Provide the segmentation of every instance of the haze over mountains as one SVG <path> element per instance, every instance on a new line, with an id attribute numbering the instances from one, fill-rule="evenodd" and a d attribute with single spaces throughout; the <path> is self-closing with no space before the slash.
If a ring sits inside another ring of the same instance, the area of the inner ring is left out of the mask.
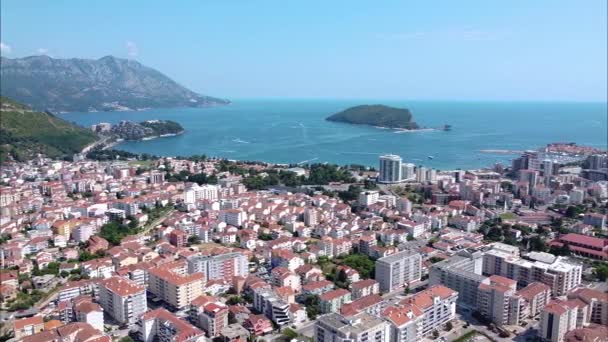
<path id="1" fill-rule="evenodd" d="M 182 86 L 157 70 L 145 66 L 136 61 L 107 56 L 96 60 L 88 59 L 56 59 L 46 56 L 33 56 L 29 57 L 12 59 L 2 57 L 0 74 L 1 86 L 0 93 L 39 110 L 47 110 L 55 112 L 133 110 L 149 108 L 198 107 L 229 104 L 228 100 L 198 94 Z"/>

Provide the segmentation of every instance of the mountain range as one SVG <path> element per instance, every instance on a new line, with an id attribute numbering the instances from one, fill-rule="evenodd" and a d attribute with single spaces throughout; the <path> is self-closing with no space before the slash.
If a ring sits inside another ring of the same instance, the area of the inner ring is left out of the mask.
<path id="1" fill-rule="evenodd" d="M 45 110 L 53 112 L 135 110 L 150 108 L 201 107 L 229 104 L 228 100 L 198 94 L 182 86 L 157 70 L 145 66 L 136 61 L 107 56 L 96 60 L 88 59 L 56 59 L 45 55 L 11 59 L 2 57 L 0 72 L 0 94 L 26 104 L 37 110 Z"/>

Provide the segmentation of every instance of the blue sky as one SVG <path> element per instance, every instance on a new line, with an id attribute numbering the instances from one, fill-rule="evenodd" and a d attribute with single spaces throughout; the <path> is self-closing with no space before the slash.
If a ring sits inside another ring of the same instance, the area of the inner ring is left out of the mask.
<path id="1" fill-rule="evenodd" d="M 600 0 L 426 1 L 199 1 L 60 1 L 2 0 L 1 5 L 1 29 L 2 55 L 11 58 L 44 53 L 59 58 L 98 58 L 108 55 L 135 59 L 164 73 L 197 92 L 229 98 L 258 97 L 370 98 L 413 99 L 607 101 L 607 0 Z"/>

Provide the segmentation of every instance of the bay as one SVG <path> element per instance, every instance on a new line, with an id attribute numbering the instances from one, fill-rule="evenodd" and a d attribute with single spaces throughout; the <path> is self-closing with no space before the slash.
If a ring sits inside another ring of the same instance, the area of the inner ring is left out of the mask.
<path id="1" fill-rule="evenodd" d="M 166 156 L 201 154 L 239 160 L 252 160 L 283 163 L 327 162 L 341 164 L 360 164 L 377 166 L 379 154 L 391 153 L 400 155 L 407 162 L 442 169 L 470 169 L 491 166 L 497 162 L 507 163 L 517 155 L 483 153 L 482 150 L 522 150 L 535 149 L 553 142 L 570 142 L 606 149 L 608 142 L 608 116 L 606 103 L 551 102 L 486 102 L 420 101 L 284 99 L 238 99 L 225 107 L 156 109 L 141 111 L 121 112 L 65 113 L 60 117 L 84 126 L 102 122 L 116 123 L 122 120 L 140 121 L 152 119 L 167 119 L 179 122 L 187 131 L 182 135 L 151 140 L 122 142 L 116 148 L 136 153 L 147 153 Z M 393 130 L 325 121 L 325 117 L 354 105 L 377 103 L 411 109 L 415 121 L 421 126 L 434 128 L 448 123 L 454 128 L 450 131 L 428 131 L 397 133 Z"/>

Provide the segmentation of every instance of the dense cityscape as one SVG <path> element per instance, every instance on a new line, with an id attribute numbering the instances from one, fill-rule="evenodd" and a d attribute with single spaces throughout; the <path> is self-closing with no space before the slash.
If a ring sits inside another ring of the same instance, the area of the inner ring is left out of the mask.
<path id="1" fill-rule="evenodd" d="M 71 161 L 38 157 L 26 162 L 8 162 L 2 167 L 0 195 L 2 245 L 0 251 L 3 340 L 42 341 L 303 341 L 399 342 L 404 341 L 601 341 L 608 333 L 608 223 L 608 154 L 604 151 L 571 144 L 551 144 L 538 151 L 527 151 L 508 165 L 497 164 L 489 169 L 442 171 L 407 163 L 398 155 L 379 155 L 378 169 L 359 165 L 340 166 L 327 164 L 293 165 L 243 162 L 197 156 L 177 158 L 150 158 L 109 150 L 74 155 Z"/>
<path id="2" fill-rule="evenodd" d="M 314 1 L 156 1 L 0 0 L 0 342 L 608 342 L 608 1 Z"/>

